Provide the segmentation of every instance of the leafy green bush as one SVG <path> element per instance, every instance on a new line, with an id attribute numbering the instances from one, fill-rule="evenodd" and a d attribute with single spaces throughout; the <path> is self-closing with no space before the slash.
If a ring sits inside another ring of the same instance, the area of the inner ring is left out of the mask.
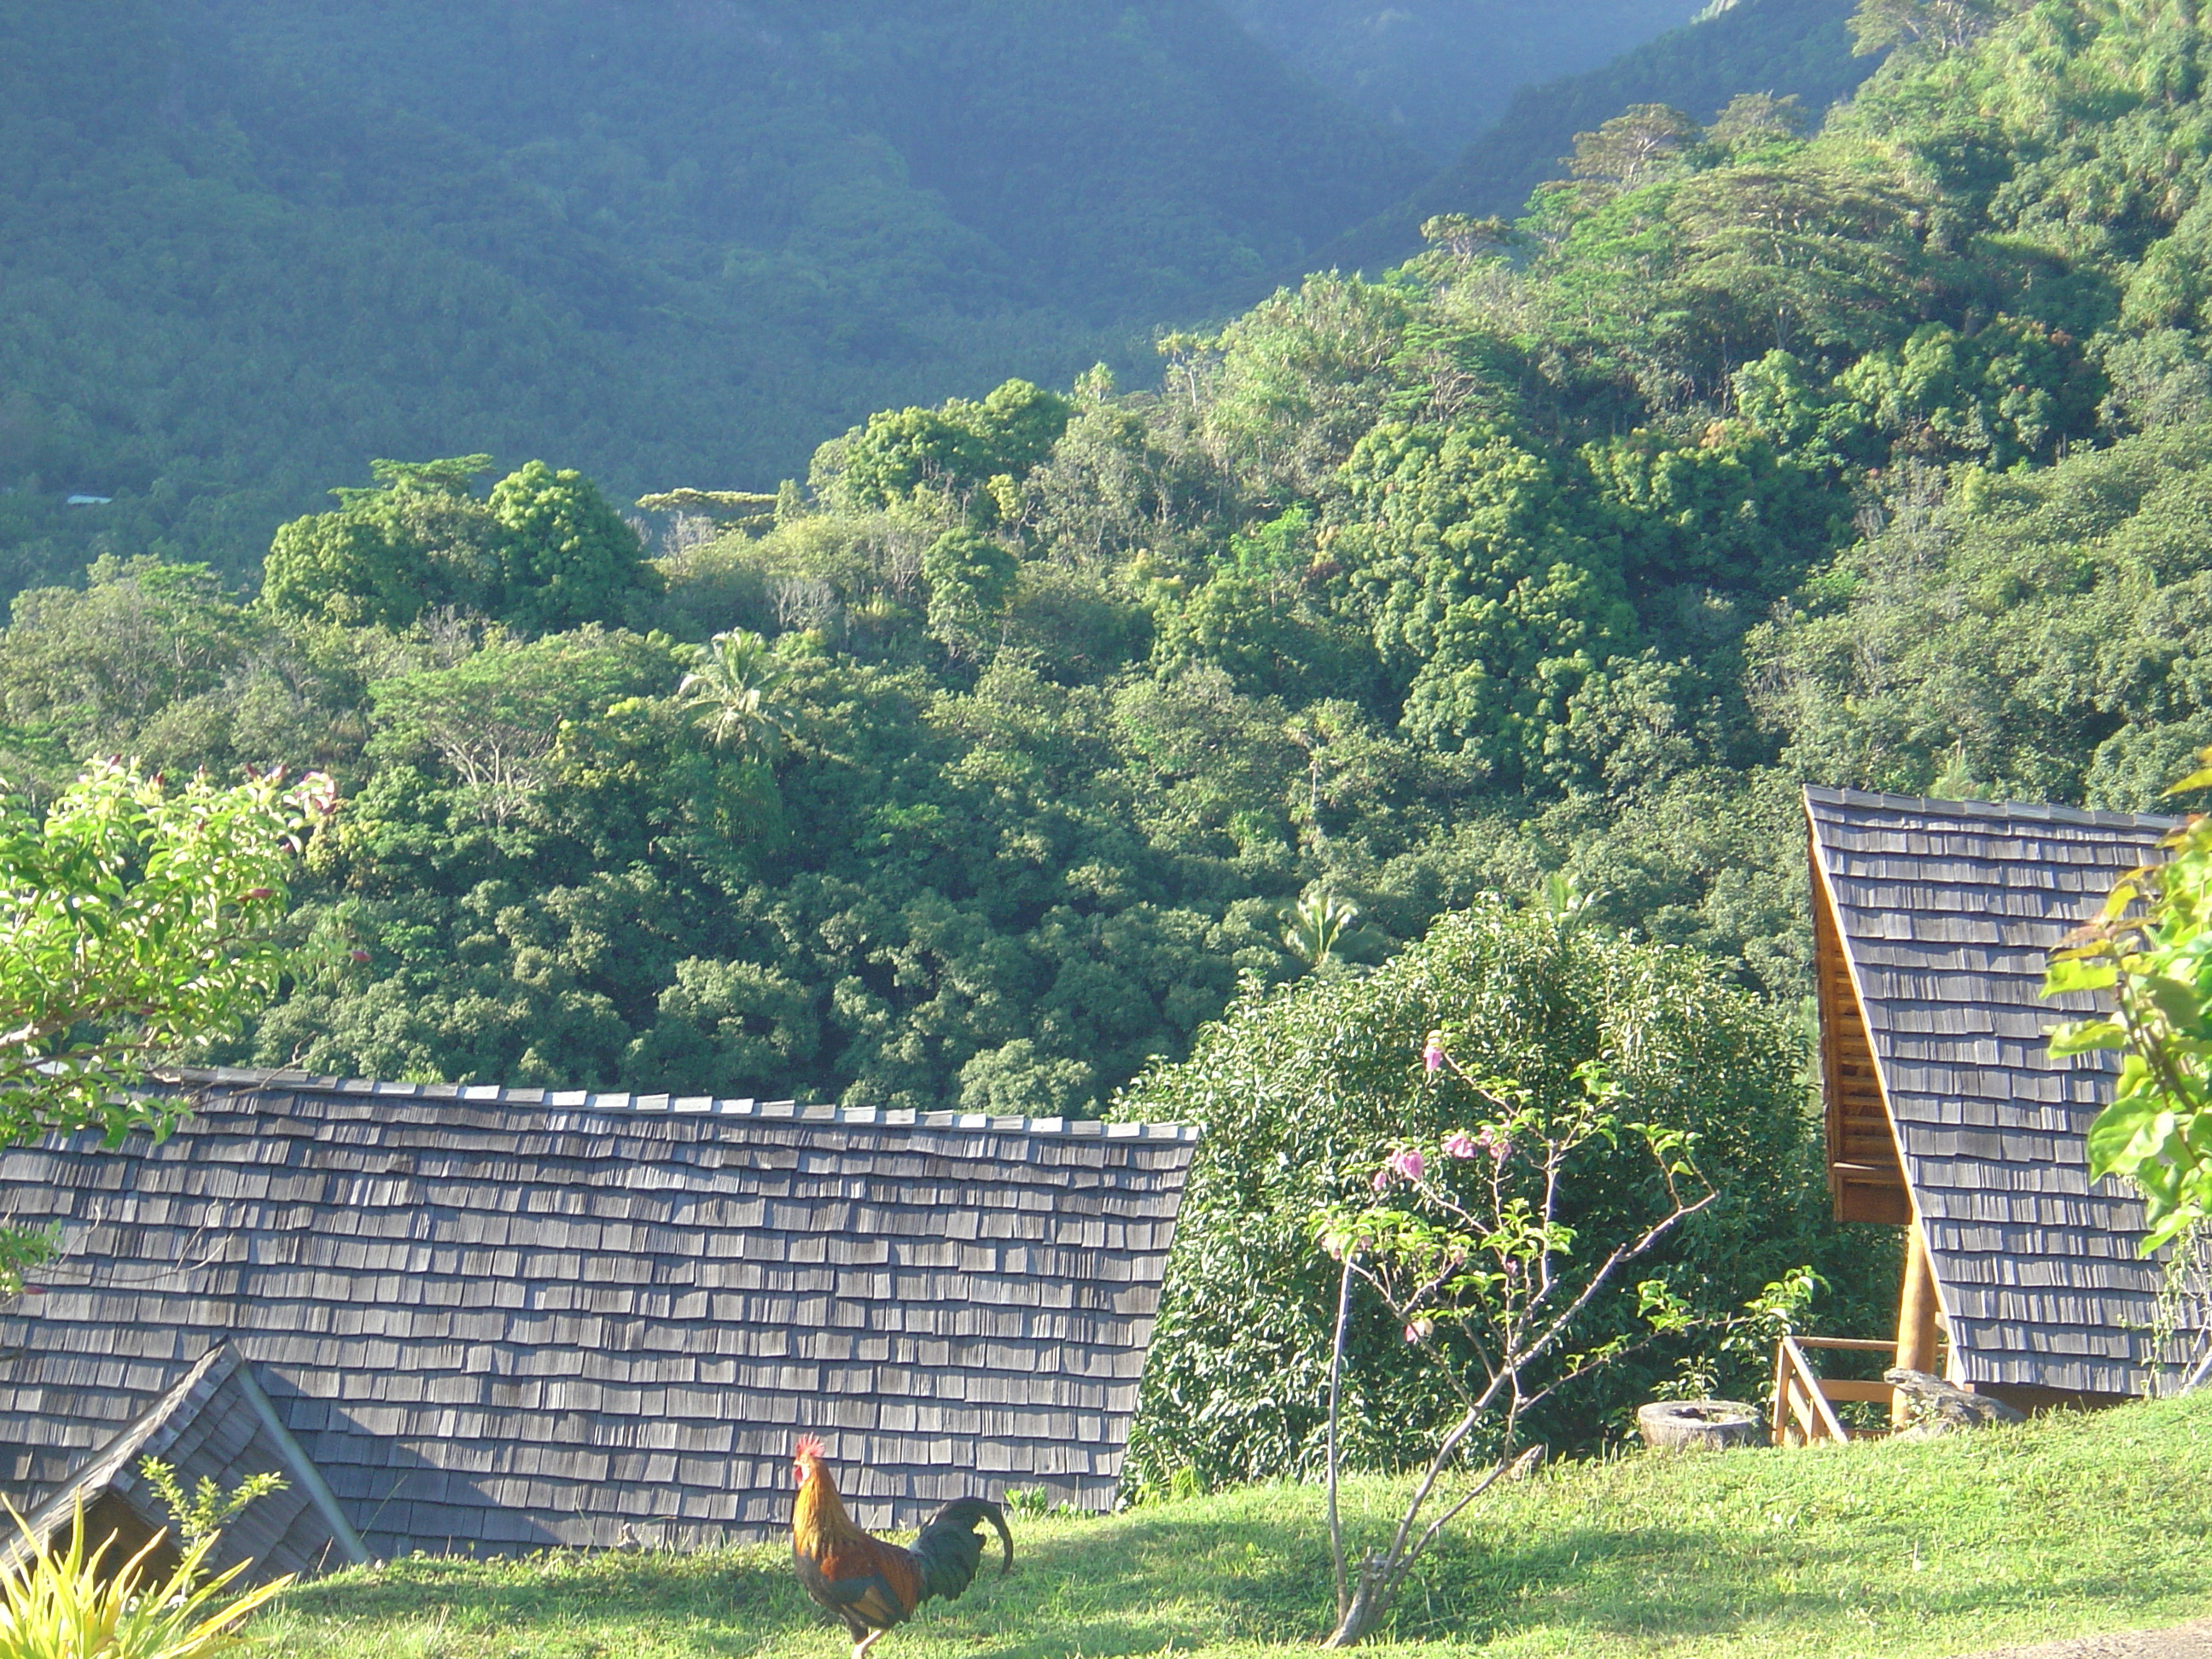
<path id="1" fill-rule="evenodd" d="M 2118 1174 L 2130 1180 L 2142 1196 L 2149 1225 L 2140 1248 L 2146 1256 L 2179 1239 L 2189 1239 L 2172 1263 L 2177 1279 L 2202 1257 L 2205 1224 L 2212 1212 L 2212 818 L 2197 813 L 2160 844 L 2166 854 L 2117 880 L 2098 913 L 2051 957 L 2043 994 L 2108 993 L 2096 1014 L 2057 1025 L 2050 1033 L 2053 1059 L 2112 1050 L 2123 1054 L 2112 1098 L 2091 1126 L 2085 1142 L 2091 1179 Z M 2212 787 L 2212 748 L 2199 756 L 2201 765 L 2166 793 L 2197 793 Z M 2202 1382 L 2207 1367 L 2200 1363 L 2191 1381 Z"/>
<path id="2" fill-rule="evenodd" d="M 214 1042 L 234 1036 L 301 965 L 283 934 L 300 847 L 336 806 L 331 781 L 316 775 L 289 787 L 276 775 L 220 789 L 201 776 L 175 789 L 113 761 L 95 765 L 41 809 L 0 781 L 0 1146 L 54 1131 L 99 1127 L 116 1144 L 134 1127 L 173 1123 L 173 1105 L 151 1107 L 125 1093 L 153 1068 L 201 1056 Z"/>
<path id="3" fill-rule="evenodd" d="M 1838 1284 L 1861 1283 L 1872 1238 L 1829 1224 L 1800 1036 L 1786 1018 L 1732 986 L 1696 952 L 1633 942 L 1567 915 L 1486 901 L 1440 920 L 1425 939 L 1366 979 L 1310 981 L 1279 994 L 1249 990 L 1223 1021 L 1200 1033 L 1189 1060 L 1147 1073 L 1117 1099 L 1122 1116 L 1197 1121 L 1207 1131 L 1184 1203 L 1129 1463 L 1136 1484 L 1164 1489 L 1187 1466 L 1207 1485 L 1312 1474 L 1318 1468 L 1338 1273 L 1311 1240 L 1315 1212 L 1363 1195 L 1389 1148 L 1478 1121 L 1488 1108 L 1455 1073 L 1423 1082 L 1425 1034 L 1443 1027 L 1468 1075 L 1516 1078 L 1541 1110 L 1564 1110 L 1584 1092 L 1580 1067 L 1601 1063 L 1624 1089 L 1620 1114 L 1692 1131 L 1699 1168 L 1722 1194 L 1638 1270 L 1668 1280 L 1693 1316 L 1723 1319 L 1803 1261 L 1834 1269 Z M 1389 1316 L 1367 1305 L 1347 1345 L 1346 1452 L 1354 1465 L 1398 1467 L 1419 1455 L 1460 1407 Z M 1653 1163 L 1641 1146 L 1586 1146 L 1567 1176 L 1559 1219 L 1590 1239 L 1623 1236 L 1650 1218 Z M 1680 1343 L 1624 1364 L 1553 1401 L 1523 1433 L 1567 1445 L 1600 1440 L 1680 1361 L 1714 1362 Z M 1632 1308 L 1595 1315 L 1578 1342 L 1602 1342 Z M 1815 1316 L 1846 1326 L 1870 1312 L 1840 1297 Z M 1723 1369 L 1721 1385 L 1757 1392 L 1756 1376 Z"/>

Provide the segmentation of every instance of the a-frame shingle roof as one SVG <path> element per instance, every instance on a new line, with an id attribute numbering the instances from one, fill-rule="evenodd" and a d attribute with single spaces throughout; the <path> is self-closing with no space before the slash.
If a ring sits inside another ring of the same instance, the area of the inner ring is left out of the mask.
<path id="1" fill-rule="evenodd" d="M 2047 951 L 2101 903 L 2119 875 L 2151 860 L 2172 819 L 2043 806 L 1944 801 L 1814 788 L 1806 791 L 1819 884 L 1815 903 L 1831 903 L 1919 1225 L 1923 1227 L 1961 1382 L 2118 1395 L 2142 1391 L 2145 1340 L 2163 1269 L 2137 1255 L 2145 1224 L 2141 1204 L 2121 1182 L 2087 1182 L 2082 1139 L 2110 1092 L 2111 1069 L 2101 1056 L 2053 1061 L 2044 1035 L 2052 1024 L 2087 1009 L 2086 999 L 2047 1002 L 2039 994 Z"/>
<path id="2" fill-rule="evenodd" d="M 0 1492 L 26 1510 L 45 1500 L 222 1343 L 234 1348 L 374 1554 L 638 1543 L 684 1545 L 762 1535 L 789 1515 L 788 1446 L 800 1429 L 824 1435 L 863 1525 L 909 1525 L 945 1498 L 1033 1484 L 1058 1499 L 1102 1506 L 1115 1491 L 1195 1130 L 909 1112 L 213 1073 L 173 1137 L 107 1151 L 88 1135 L 0 1155 L 0 1216 L 64 1229 L 65 1255 L 0 1316 Z"/>
<path id="3" fill-rule="evenodd" d="M 155 1403 L 81 1466 L 27 1517 L 22 1533 L 0 1558 L 0 1571 L 14 1566 L 33 1538 L 49 1540 L 66 1534 L 79 1507 L 88 1515 L 88 1543 L 99 1543 L 102 1527 L 120 1519 L 102 1501 L 120 1504 L 134 1523 L 114 1559 L 131 1554 L 137 1536 L 163 1532 L 173 1547 L 181 1545 L 178 1525 L 142 1469 L 143 1460 L 155 1457 L 170 1467 L 182 1492 L 191 1494 L 204 1478 L 228 1492 L 248 1475 L 270 1474 L 283 1477 L 284 1487 L 255 1500 L 224 1529 L 204 1564 L 212 1572 L 246 1564 L 254 1577 L 315 1572 L 327 1565 L 358 1564 L 369 1559 L 320 1478 L 233 1348 L 226 1345 L 211 1348 Z"/>

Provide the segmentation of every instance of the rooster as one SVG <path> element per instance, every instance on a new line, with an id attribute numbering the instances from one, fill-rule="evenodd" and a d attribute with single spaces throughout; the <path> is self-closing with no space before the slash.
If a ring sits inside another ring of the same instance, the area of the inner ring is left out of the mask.
<path id="1" fill-rule="evenodd" d="M 849 1519 L 824 1460 L 825 1447 L 818 1437 L 807 1434 L 793 1446 L 793 1468 L 799 1492 L 793 1514 L 793 1559 L 798 1577 L 810 1596 L 844 1622 L 853 1639 L 853 1659 L 864 1659 L 871 1646 L 888 1630 L 910 1619 L 923 1600 L 957 1598 L 975 1577 L 986 1543 L 975 1528 L 988 1520 L 1005 1546 L 1001 1577 L 1011 1571 L 1014 1548 L 1001 1506 L 990 1500 L 969 1497 L 945 1504 L 924 1525 L 911 1548 L 886 1544 L 860 1529 Z"/>

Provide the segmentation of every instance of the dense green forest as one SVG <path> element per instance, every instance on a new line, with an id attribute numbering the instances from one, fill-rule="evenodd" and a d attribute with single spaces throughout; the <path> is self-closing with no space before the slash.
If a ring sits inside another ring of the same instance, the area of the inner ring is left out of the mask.
<path id="1" fill-rule="evenodd" d="M 645 1086 L 1051 1111 L 1089 1108 L 1219 1013 L 1237 990 L 1385 957 L 1449 908 L 1557 878 L 1595 924 L 1708 951 L 1744 985 L 1792 1005 L 1803 990 L 1799 780 L 2146 805 L 2176 757 L 2205 740 L 2203 239 L 2208 30 L 2179 5 L 2066 0 L 1918 32 L 1935 1 L 1868 0 L 1859 26 L 1889 61 L 1814 137 L 1767 99 L 1740 98 L 1709 123 L 1640 106 L 1577 140 L 1573 177 L 1538 191 L 1517 224 L 1440 220 L 1431 250 L 1382 281 L 1317 275 L 1203 336 L 1170 336 L 1159 383 L 1124 388 L 1108 372 L 871 416 L 774 499 L 703 492 L 657 499 L 650 546 L 592 479 L 543 464 L 398 463 L 277 536 L 258 594 L 193 565 L 118 548 L 81 586 L 26 592 L 0 645 L 9 775 L 52 781 L 86 753 L 128 750 L 168 769 L 320 764 L 341 776 L 349 805 L 314 849 L 310 921 L 342 951 L 259 1025 L 244 1052 L 329 1072 Z M 1328 949 L 1331 902 L 1362 913 Z"/>
<path id="2" fill-rule="evenodd" d="M 1227 0 L 1230 10 L 1256 35 L 1341 97 L 1442 162 L 1449 161 L 1502 113 L 1520 88 L 1597 68 L 1649 39 L 1688 21 L 1695 0 L 1552 0 L 1538 6 L 1522 0 L 1406 0 L 1386 5 L 1370 0 Z"/>
<path id="3" fill-rule="evenodd" d="M 605 279 L 602 311 L 417 301 L 482 404 L 455 398 L 413 448 L 382 438 L 428 370 L 368 303 L 399 267 L 368 263 L 317 290 L 318 227 L 347 224 L 370 261 L 386 208 L 311 171 L 295 182 L 328 218 L 252 208 L 252 128 L 191 113 L 210 83 L 115 104 L 116 147 L 34 101 L 0 105 L 9 143 L 52 167 L 45 203 L 137 286 L 40 277 L 39 324 L 9 332 L 9 453 L 21 467 L 202 423 L 208 493 L 146 483 L 82 576 L 20 592 L 0 641 L 0 776 L 40 797 L 101 753 L 176 772 L 327 768 L 343 803 L 306 849 L 300 979 L 234 1046 L 235 1059 L 343 1074 L 823 1098 L 881 1106 L 1202 1117 L 1221 1132 L 1196 1177 L 1133 1469 L 1140 1481 L 1233 1480 L 1311 1468 L 1329 1284 L 1310 1244 L 1314 1205 L 1368 1178 L 1389 1135 L 1462 1122 L 1471 1101 L 1421 1080 L 1425 1033 L 1446 1030 L 1473 1066 L 1559 1096 L 1592 1059 L 1687 1127 L 1726 1196 L 1662 1253 L 1703 1334 L 1641 1352 L 1607 1389 L 1558 1401 L 1559 1444 L 1589 1438 L 1631 1394 L 1753 1386 L 1772 1337 L 1746 1306 L 1793 1282 L 1839 1328 L 1872 1328 L 1879 1246 L 1826 1220 L 1806 1099 L 1803 782 L 2144 808 L 2212 731 L 2211 27 L 2186 0 L 1862 0 L 1844 20 L 1865 82 L 1822 118 L 1759 85 L 1674 108 L 1633 79 L 1512 216 L 1436 212 L 1420 252 L 1382 276 L 1316 272 L 1147 356 L 864 411 L 778 488 L 735 465 L 664 477 L 514 452 L 507 416 L 548 342 L 571 346 L 573 414 L 630 443 L 728 419 L 592 354 L 648 313 L 676 362 L 698 224 L 579 125 L 526 191 L 530 123 L 469 79 L 504 34 L 444 63 L 426 9 L 379 73 L 420 101 L 380 129 L 481 149 L 489 217 L 409 210 L 487 272 L 553 222 L 535 257 Z M 149 502 L 225 501 L 220 465 L 257 477 L 269 431 L 176 397 L 188 353 L 129 353 L 66 320 L 167 273 L 183 316 L 234 264 L 237 326 L 268 348 L 235 396 L 284 381 L 275 416 L 349 443 L 248 570 L 185 557 Z M 1006 292 L 1117 326 L 1079 203 L 976 175 L 907 198 L 994 231 Z M 222 9 L 309 126 L 350 106 L 315 76 L 374 44 L 240 1 Z M 213 202 L 263 240 L 125 235 L 70 183 L 127 155 L 151 222 Z M 1396 1327 L 1363 1314 L 1351 1381 L 1363 1423 L 1431 1413 Z M 1225 282 L 1220 220 L 1174 211 L 1151 254 L 1151 304 Z M 319 380 L 285 331 L 305 319 L 356 331 Z M 901 83 L 863 28 L 809 49 L 854 54 L 874 97 Z M 1399 151 L 1358 124 L 1342 178 L 1395 178 Z M 88 75 L 151 72 L 132 40 L 87 31 Z M 1771 25 L 1799 0 L 1741 0 L 1682 38 Z M 574 39 L 499 13 L 550 78 Z M 1142 222 L 1147 167 L 1180 152 L 1164 132 L 1124 155 Z M 1628 1176 L 1589 1182 L 1578 1218 L 1636 1200 Z M 832 285 L 807 314 L 825 327 L 872 313 Z M 295 311 L 264 303 L 279 271 L 298 271 Z M 1679 38 L 1635 62 L 1686 64 Z"/>
<path id="4" fill-rule="evenodd" d="M 554 453 L 624 494 L 706 480 L 775 487 L 822 439 L 878 407 L 988 389 L 1012 372 L 1061 385 L 1097 360 L 1146 360 L 1155 325 L 1233 311 L 1307 266 L 1322 245 L 1418 185 L 1429 164 L 1271 55 L 1213 4 L 791 0 L 441 0 L 304 6 L 255 0 L 0 0 L 0 592 L 70 577 L 100 548 L 210 560 L 231 580 L 247 580 L 271 528 L 380 455 Z"/>

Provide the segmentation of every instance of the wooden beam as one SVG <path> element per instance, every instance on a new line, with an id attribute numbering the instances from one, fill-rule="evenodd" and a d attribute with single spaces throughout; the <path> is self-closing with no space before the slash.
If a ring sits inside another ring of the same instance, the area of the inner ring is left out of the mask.
<path id="1" fill-rule="evenodd" d="M 1820 1384 L 1822 1395 L 1832 1402 L 1851 1402 L 1894 1405 L 1895 1390 L 1887 1382 L 1847 1379 L 1823 1379 Z"/>
<path id="2" fill-rule="evenodd" d="M 1897 1344 L 1898 1368 L 1938 1375 L 1938 1354 L 1943 1323 L 1939 1292 L 1922 1228 L 1917 1222 L 1906 1229 L 1907 1249 L 1901 1288 Z M 1901 1390 L 1892 1403 L 1893 1426 L 1903 1428 L 1909 1420 L 1908 1403 Z"/>
<path id="3" fill-rule="evenodd" d="M 1784 1444 L 1792 1426 L 1807 1445 L 1825 1440 L 1847 1443 L 1851 1437 L 1834 1411 L 1822 1383 L 1794 1338 L 1786 1334 L 1779 1340 L 1778 1353 L 1778 1389 L 1776 1444 Z"/>
<path id="4" fill-rule="evenodd" d="M 1808 1349 L 1820 1348 L 1849 1351 L 1895 1352 L 1897 1344 L 1889 1340 L 1834 1338 L 1825 1338 L 1798 1334 L 1794 1338 L 1799 1347 Z"/>

